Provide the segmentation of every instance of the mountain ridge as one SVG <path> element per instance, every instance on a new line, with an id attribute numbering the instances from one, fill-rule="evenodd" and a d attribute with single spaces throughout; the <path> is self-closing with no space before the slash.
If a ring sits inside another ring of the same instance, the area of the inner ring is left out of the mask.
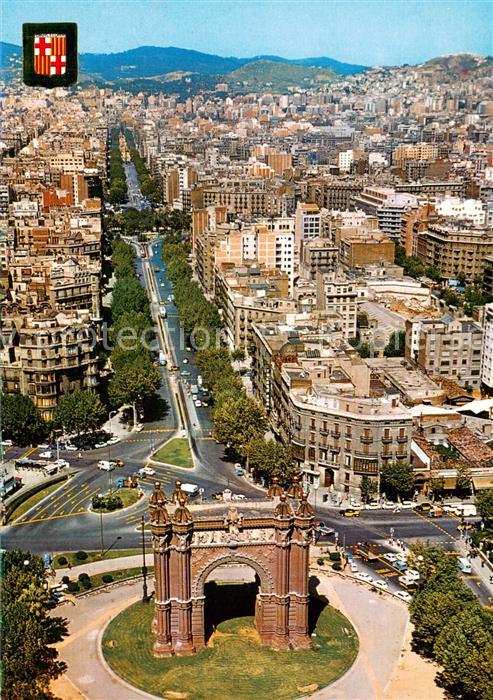
<path id="1" fill-rule="evenodd" d="M 324 56 L 311 58 L 289 59 L 278 56 L 265 55 L 242 58 L 232 56 L 226 57 L 173 46 L 163 47 L 144 45 L 121 52 L 105 53 L 79 53 L 79 62 L 81 70 L 88 73 L 95 73 L 107 80 L 131 77 L 137 78 L 177 71 L 211 74 L 228 74 L 248 64 L 261 60 L 267 60 L 288 65 L 297 65 L 316 68 L 328 68 L 341 75 L 351 75 L 365 70 L 367 66 L 343 62 Z M 1 66 L 8 68 L 10 56 L 21 54 L 21 47 L 7 42 L 0 42 Z"/>

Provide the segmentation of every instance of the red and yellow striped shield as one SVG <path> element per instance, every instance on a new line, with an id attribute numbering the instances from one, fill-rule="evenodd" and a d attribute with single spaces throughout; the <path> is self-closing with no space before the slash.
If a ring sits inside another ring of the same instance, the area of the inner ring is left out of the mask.
<path id="1" fill-rule="evenodd" d="M 64 75 L 66 72 L 67 48 L 66 34 L 41 34 L 34 37 L 34 70 L 36 74 L 43 75 Z"/>

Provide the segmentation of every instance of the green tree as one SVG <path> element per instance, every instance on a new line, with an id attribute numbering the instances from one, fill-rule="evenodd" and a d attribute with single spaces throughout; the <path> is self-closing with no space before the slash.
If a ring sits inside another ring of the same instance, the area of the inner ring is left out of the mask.
<path id="1" fill-rule="evenodd" d="M 98 395 L 84 390 L 79 390 L 69 394 L 64 395 L 59 402 L 55 412 L 54 423 L 57 427 L 63 428 L 66 433 L 80 435 L 94 431 L 100 427 L 104 421 L 106 414 L 105 409 Z"/>
<path id="2" fill-rule="evenodd" d="M 269 484 L 273 477 L 277 477 L 282 486 L 291 483 L 292 477 L 297 474 L 299 470 L 294 461 L 291 449 L 273 440 L 266 440 L 261 436 L 250 441 L 246 447 L 242 451 L 248 458 L 248 464 L 254 475 L 258 479 L 264 479 L 265 483 Z"/>
<path id="3" fill-rule="evenodd" d="M 245 360 L 245 352 L 243 348 L 236 348 L 232 351 L 231 356 L 231 358 L 233 362 L 240 362 L 244 360 Z"/>
<path id="4" fill-rule="evenodd" d="M 413 490 L 414 480 L 413 469 L 409 464 L 402 462 L 392 462 L 383 466 L 381 472 L 381 491 L 391 498 L 395 500 L 399 497 L 402 498 L 409 496 Z"/>
<path id="5" fill-rule="evenodd" d="M 264 410 L 253 398 L 244 395 L 237 399 L 228 398 L 215 406 L 213 413 L 216 439 L 225 444 L 228 444 L 241 455 L 244 448 L 252 439 L 263 437 L 267 427 L 267 423 Z"/>
<path id="6" fill-rule="evenodd" d="M 122 277 L 117 280 L 112 292 L 112 302 L 111 309 L 113 320 L 115 320 L 125 312 L 139 312 L 148 313 L 149 304 L 147 294 L 145 290 L 136 278 L 132 277 Z"/>
<path id="7" fill-rule="evenodd" d="M 429 658 L 433 658 L 435 642 L 442 629 L 450 624 L 450 620 L 464 608 L 464 601 L 455 595 L 453 591 L 431 590 L 422 591 L 414 596 L 410 606 L 411 612 L 411 620 L 414 626 L 413 637 L 413 646 L 415 650 Z M 472 608 L 478 604 L 473 601 Z"/>
<path id="8" fill-rule="evenodd" d="M 443 627 L 435 642 L 434 649 L 434 658 L 443 668 L 438 675 L 438 683 L 445 688 L 452 697 L 467 700 L 490 700 L 493 696 L 493 617 L 490 611 L 483 611 L 478 604 L 474 609 L 468 607 L 457 612 L 455 616 L 450 619 L 449 624 Z"/>
<path id="9" fill-rule="evenodd" d="M 476 495 L 476 502 L 479 513 L 482 519 L 486 522 L 493 522 L 493 489 L 489 489 L 481 490 Z"/>
<path id="10" fill-rule="evenodd" d="M 371 478 L 367 475 L 363 475 L 360 485 L 361 499 L 366 503 L 370 500 L 372 496 L 376 494 L 378 490 L 378 485 L 376 480 Z"/>
<path id="11" fill-rule="evenodd" d="M 62 640 L 67 634 L 66 619 L 50 615 L 50 595 L 47 590 L 46 574 L 41 558 L 20 550 L 14 550 L 3 554 L 1 589 L 2 605 L 2 660 L 3 664 L 2 683 L 2 697 L 6 700 L 55 700 L 50 690 L 50 683 L 66 670 L 66 664 L 57 659 L 58 653 L 52 645 Z"/>
<path id="12" fill-rule="evenodd" d="M 404 357 L 405 351 L 405 331 L 394 331 L 391 335 L 387 344 L 384 349 L 384 355 L 387 357 Z"/>
<path id="13" fill-rule="evenodd" d="M 40 414 L 30 398 L 17 393 L 13 394 L 0 394 L 0 410 L 2 418 L 2 433 L 4 438 L 8 438 L 18 445 L 23 446 L 39 443 L 47 434 L 47 426 L 42 419 Z"/>
<path id="14" fill-rule="evenodd" d="M 112 403 L 115 407 L 120 407 L 125 404 L 131 404 L 133 411 L 133 420 L 135 426 L 138 423 L 137 412 L 137 405 L 147 398 L 153 396 L 159 387 L 161 382 L 161 376 L 159 370 L 154 367 L 141 368 L 130 365 L 124 365 L 117 370 L 110 381 L 108 390 L 110 399 Z"/>

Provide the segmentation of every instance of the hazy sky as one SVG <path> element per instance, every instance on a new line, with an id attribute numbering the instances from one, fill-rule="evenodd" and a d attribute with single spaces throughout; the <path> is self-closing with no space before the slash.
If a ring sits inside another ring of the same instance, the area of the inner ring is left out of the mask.
<path id="1" fill-rule="evenodd" d="M 79 27 L 79 51 L 84 52 L 115 52 L 143 45 L 174 46 L 218 54 L 244 57 L 259 54 L 275 54 L 290 58 L 326 55 L 340 60 L 368 65 L 416 63 L 441 54 L 468 52 L 493 55 L 493 0 L 294 0 L 139 0 L 2 0 L 1 32 L 3 41 L 21 44 L 22 22 L 75 21 Z"/>

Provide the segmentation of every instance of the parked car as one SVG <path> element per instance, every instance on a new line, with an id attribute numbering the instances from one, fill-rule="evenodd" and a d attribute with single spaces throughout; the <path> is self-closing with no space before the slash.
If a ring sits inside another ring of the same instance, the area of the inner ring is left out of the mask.
<path id="1" fill-rule="evenodd" d="M 50 448 L 50 445 L 46 443 L 42 443 L 37 446 L 38 449 L 44 449 L 46 450 Z"/>
<path id="2" fill-rule="evenodd" d="M 95 444 L 95 448 L 98 449 L 103 448 L 107 446 L 107 442 L 99 442 Z"/>
<path id="3" fill-rule="evenodd" d="M 244 474 L 244 470 L 241 466 L 241 464 L 235 464 L 234 468 L 235 470 L 235 474 L 238 476 L 243 476 Z"/>
<path id="4" fill-rule="evenodd" d="M 48 450 L 41 452 L 39 456 L 44 459 L 50 459 L 53 457 L 53 453 L 51 450 Z"/>
<path id="5" fill-rule="evenodd" d="M 387 501 L 382 505 L 383 509 L 394 510 L 397 506 L 397 504 L 395 502 L 391 501 Z"/>
<path id="6" fill-rule="evenodd" d="M 9 439 L 7 439 L 2 441 L 2 446 L 5 447 L 10 447 L 13 445 L 13 441 Z"/>
<path id="7" fill-rule="evenodd" d="M 357 573 L 359 570 L 357 565 L 355 562 L 351 562 L 349 566 L 350 566 L 350 571 L 353 573 Z"/>
<path id="8" fill-rule="evenodd" d="M 374 581 L 374 586 L 383 590 L 388 590 L 389 588 L 388 582 L 384 580 L 379 579 Z"/>
<path id="9" fill-rule="evenodd" d="M 188 357 L 184 357 L 183 359 L 183 363 L 186 364 L 190 363 L 189 362 L 189 358 Z"/>
<path id="10" fill-rule="evenodd" d="M 398 558 L 396 554 L 391 552 L 386 552 L 385 554 L 384 552 L 383 558 L 390 563 L 393 564 Z"/>
<path id="11" fill-rule="evenodd" d="M 241 501 L 246 500 L 246 498 L 244 494 L 234 494 L 231 496 L 231 500 L 234 501 Z"/>
<path id="12" fill-rule="evenodd" d="M 169 371 L 174 372 L 175 372 L 179 371 L 179 367 L 174 365 L 172 365 L 169 367 Z"/>
<path id="13" fill-rule="evenodd" d="M 69 451 L 76 451 L 79 449 L 74 445 L 70 444 L 66 444 L 66 449 Z"/>
<path id="14" fill-rule="evenodd" d="M 395 593 L 395 596 L 407 603 L 409 603 L 412 599 L 412 597 L 408 592 L 404 591 L 399 591 Z"/>
<path id="15" fill-rule="evenodd" d="M 366 504 L 365 504 L 364 508 L 367 510 L 373 510 L 380 509 L 381 507 L 379 503 L 375 501 L 372 501 Z"/>
<path id="16" fill-rule="evenodd" d="M 364 572 L 357 572 L 355 575 L 356 578 L 367 583 L 373 583 L 373 579 L 368 573 Z"/>
<path id="17" fill-rule="evenodd" d="M 120 442 L 121 440 L 121 438 L 117 436 L 113 436 L 108 440 L 106 444 L 109 445 L 114 445 Z"/>
<path id="18" fill-rule="evenodd" d="M 201 407 L 202 405 L 202 401 L 197 399 L 194 402 L 195 406 L 197 407 Z"/>
<path id="19" fill-rule="evenodd" d="M 414 569 L 408 569 L 406 572 L 406 577 L 412 580 L 416 581 L 420 579 L 420 575 L 418 571 Z"/>

